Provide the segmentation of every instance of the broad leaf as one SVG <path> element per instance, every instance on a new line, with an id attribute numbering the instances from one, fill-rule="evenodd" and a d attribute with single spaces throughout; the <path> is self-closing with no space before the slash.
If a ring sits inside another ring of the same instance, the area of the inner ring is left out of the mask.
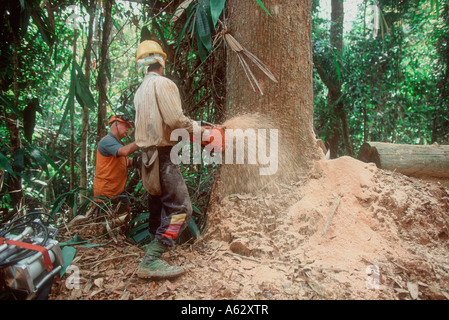
<path id="1" fill-rule="evenodd" d="M 24 150 L 21 148 L 20 148 L 16 150 L 14 154 L 14 167 L 16 172 L 20 172 L 23 171 L 24 167 Z"/>
<path id="2" fill-rule="evenodd" d="M 30 146 L 29 150 L 31 158 L 34 159 L 34 160 L 40 167 L 42 169 L 48 174 L 49 174 L 48 165 L 47 167 L 47 162 L 44 158 L 39 150 L 35 148 L 31 147 Z"/>
<path id="3" fill-rule="evenodd" d="M 70 246 L 65 246 L 61 251 L 64 262 L 64 263 L 60 271 L 60 276 L 62 277 L 65 273 L 67 269 L 71 264 L 74 258 L 76 253 L 76 249 L 74 247 Z"/>
<path id="4" fill-rule="evenodd" d="M 175 55 L 176 56 L 180 47 L 180 44 L 184 35 L 186 31 L 189 26 L 192 19 L 195 15 L 195 11 L 191 10 L 191 11 L 192 12 L 188 13 L 188 17 L 187 21 L 184 25 L 182 30 L 179 35 L 177 42 L 177 46 L 176 50 Z M 192 24 L 193 26 L 193 23 Z"/>
<path id="5" fill-rule="evenodd" d="M 15 176 L 15 174 L 10 164 L 8 159 L 4 154 L 0 152 L 0 167 L 1 167 L 7 171 L 10 174 L 14 176 Z"/>
<path id="6" fill-rule="evenodd" d="M 38 4 L 32 3 L 32 7 L 26 7 L 26 9 L 29 13 L 37 27 L 42 37 L 49 47 L 52 47 L 57 37 L 54 29 L 50 21 L 45 15 L 43 11 Z"/>
<path id="7" fill-rule="evenodd" d="M 210 0 L 210 5 L 212 18 L 213 26 L 215 27 L 222 12 L 224 8 L 226 1 L 227 0 Z"/>
<path id="8" fill-rule="evenodd" d="M 82 105 L 86 105 L 90 110 L 95 111 L 96 109 L 96 103 L 94 98 L 90 90 L 88 83 L 84 74 L 80 66 L 79 66 L 75 61 L 74 66 L 76 73 L 76 78 L 75 89 L 77 101 Z"/>
<path id="9" fill-rule="evenodd" d="M 197 9 L 196 20 L 197 34 L 202 44 L 207 51 L 210 52 L 212 48 L 212 43 L 211 30 L 208 17 L 207 14 L 207 7 L 204 3 L 204 1 L 199 5 Z"/>
<path id="10" fill-rule="evenodd" d="M 259 5 L 262 9 L 266 11 L 269 16 L 272 17 L 271 13 L 270 13 L 264 5 L 261 0 L 256 0 Z"/>
<path id="11" fill-rule="evenodd" d="M 193 219 L 190 219 L 188 226 L 188 229 L 193 237 L 198 238 L 200 236 L 200 232 L 198 228 L 198 227 Z"/>

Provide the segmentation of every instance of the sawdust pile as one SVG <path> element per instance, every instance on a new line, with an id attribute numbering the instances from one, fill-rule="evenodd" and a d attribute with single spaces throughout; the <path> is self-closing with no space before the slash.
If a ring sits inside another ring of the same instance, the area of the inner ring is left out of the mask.
<path id="1" fill-rule="evenodd" d="M 442 186 L 379 170 L 373 164 L 366 164 L 347 156 L 333 161 L 323 160 L 318 162 L 307 177 L 296 183 L 278 185 L 280 189 L 277 194 L 234 194 L 219 200 L 209 214 L 210 219 L 207 241 L 218 241 L 245 264 L 239 271 L 248 282 L 238 287 L 239 298 L 259 298 L 300 299 L 314 297 L 328 299 L 397 299 L 410 298 L 433 299 L 448 298 L 449 262 L 448 252 L 449 192 Z M 379 270 L 380 275 L 372 274 L 372 270 Z M 245 269 L 252 270 L 252 276 L 248 275 Z M 370 288 L 367 281 L 373 281 Z"/>

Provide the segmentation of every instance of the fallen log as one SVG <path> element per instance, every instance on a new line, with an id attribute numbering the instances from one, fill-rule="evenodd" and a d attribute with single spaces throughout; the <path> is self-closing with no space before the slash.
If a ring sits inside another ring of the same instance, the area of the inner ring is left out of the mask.
<path id="1" fill-rule="evenodd" d="M 417 145 L 397 144 L 378 142 L 366 142 L 361 147 L 358 154 L 358 159 L 364 162 L 374 162 L 378 168 L 388 170 L 396 171 L 409 176 L 421 177 L 425 176 L 443 178 L 449 178 L 449 146 L 436 144 L 430 145 Z"/>

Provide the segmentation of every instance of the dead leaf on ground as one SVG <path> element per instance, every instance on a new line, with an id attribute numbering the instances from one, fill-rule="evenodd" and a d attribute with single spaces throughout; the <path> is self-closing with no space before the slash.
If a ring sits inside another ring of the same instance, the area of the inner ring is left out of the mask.
<path id="1" fill-rule="evenodd" d="M 104 278 L 98 278 L 94 280 L 94 284 L 99 288 L 101 288 L 99 289 L 103 288 L 104 282 Z"/>
<path id="2" fill-rule="evenodd" d="M 415 300 L 418 298 L 419 294 L 418 284 L 414 282 L 407 282 L 407 287 L 412 298 Z"/>

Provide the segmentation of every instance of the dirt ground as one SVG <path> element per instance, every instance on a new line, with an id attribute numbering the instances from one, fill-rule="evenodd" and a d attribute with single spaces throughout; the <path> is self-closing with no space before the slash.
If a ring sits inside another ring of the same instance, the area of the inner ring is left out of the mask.
<path id="1" fill-rule="evenodd" d="M 70 285 L 70 273 L 54 282 L 50 299 L 112 300 L 129 299 L 149 300 L 198 299 L 216 300 L 223 299 L 291 300 L 296 299 L 358 300 L 449 299 L 449 186 L 437 181 L 429 181 L 408 177 L 401 174 L 378 169 L 372 164 L 367 164 L 348 157 L 318 161 L 311 172 L 299 180 L 277 184 L 274 192 L 269 193 L 265 191 L 229 195 L 219 199 L 220 189 L 219 183 L 208 214 L 208 226 L 202 238 L 182 245 L 164 254 L 163 258 L 172 264 L 185 266 L 187 273 L 177 279 L 155 281 L 139 279 L 134 273 L 144 254 L 143 248 L 131 244 L 119 235 L 109 245 L 92 248 L 76 247 L 77 251 L 73 264 L 79 269 L 81 278 L 78 289 Z M 66 228 L 64 236 L 68 239 L 79 232 L 85 239 L 90 236 L 79 229 Z"/>

